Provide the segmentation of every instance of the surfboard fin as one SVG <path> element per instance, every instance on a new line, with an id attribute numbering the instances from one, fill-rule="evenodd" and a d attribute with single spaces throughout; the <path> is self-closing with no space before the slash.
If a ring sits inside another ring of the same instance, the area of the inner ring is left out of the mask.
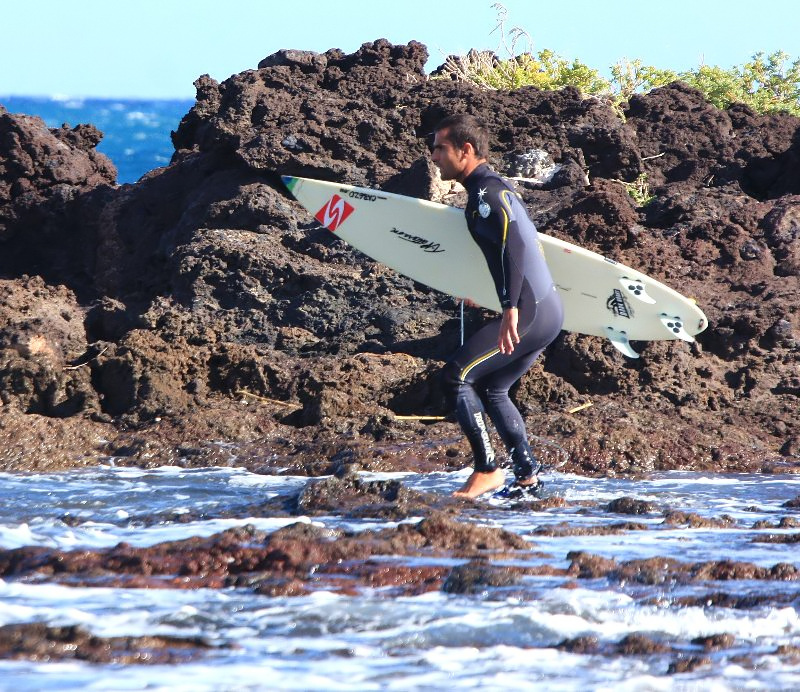
<path id="1" fill-rule="evenodd" d="M 633 350 L 628 339 L 625 331 L 616 329 L 612 327 L 606 327 L 606 333 L 613 346 L 627 357 L 634 359 L 639 358 L 639 354 Z"/>
<path id="2" fill-rule="evenodd" d="M 654 304 L 657 302 L 647 294 L 646 287 L 642 281 L 623 276 L 619 280 L 619 282 L 628 295 L 648 304 Z"/>
<path id="3" fill-rule="evenodd" d="M 694 339 L 685 329 L 683 320 L 678 316 L 670 316 L 664 313 L 661 313 L 660 320 L 666 330 L 675 337 L 691 343 L 695 341 Z"/>

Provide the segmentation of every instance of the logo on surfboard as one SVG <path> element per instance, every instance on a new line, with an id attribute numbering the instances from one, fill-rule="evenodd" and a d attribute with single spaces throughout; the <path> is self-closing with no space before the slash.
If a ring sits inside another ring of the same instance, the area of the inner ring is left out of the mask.
<path id="1" fill-rule="evenodd" d="M 349 204 L 336 193 L 331 198 L 317 213 L 314 218 L 331 231 L 335 232 L 338 228 L 349 216 L 354 211 L 354 207 Z"/>
<path id="2" fill-rule="evenodd" d="M 633 319 L 633 311 L 630 304 L 619 289 L 614 289 L 611 296 L 606 300 L 606 306 L 611 312 L 617 316 L 629 319 Z"/>
<path id="3" fill-rule="evenodd" d="M 419 246 L 424 252 L 431 253 L 436 253 L 445 252 L 445 249 L 441 247 L 440 243 L 434 242 L 422 237 L 411 234 L 394 227 L 389 232 L 396 235 L 403 240 Z"/>

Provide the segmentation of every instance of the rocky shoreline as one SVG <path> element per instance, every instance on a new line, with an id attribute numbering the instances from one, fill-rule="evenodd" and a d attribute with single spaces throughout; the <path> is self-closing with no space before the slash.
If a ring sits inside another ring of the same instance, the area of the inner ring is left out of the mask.
<path id="1" fill-rule="evenodd" d="M 639 268 L 699 301 L 712 325 L 692 346 L 677 341 L 637 344 L 643 358 L 628 362 L 603 340 L 564 333 L 520 384 L 516 394 L 544 461 L 581 474 L 638 474 L 667 469 L 782 472 L 794 470 L 800 449 L 800 329 L 797 298 L 800 293 L 800 119 L 787 115 L 759 116 L 738 104 L 722 112 L 680 82 L 631 99 L 621 119 L 607 103 L 572 90 L 493 92 L 423 73 L 428 50 L 419 43 L 395 46 L 380 39 L 353 54 L 282 51 L 220 84 L 205 76 L 197 80 L 197 101 L 173 134 L 175 152 L 171 164 L 130 185 L 116 186 L 114 165 L 94 149 L 103 135 L 90 125 L 49 130 L 38 118 L 0 112 L 0 470 L 66 469 L 114 457 L 117 463 L 202 466 L 233 463 L 268 474 L 275 466 L 314 476 L 347 471 L 452 469 L 469 465 L 469 453 L 453 422 L 418 418 L 445 415 L 437 370 L 458 341 L 457 305 L 366 259 L 317 226 L 284 191 L 278 174 L 337 180 L 458 204 L 460 194 L 439 180 L 426 152 L 432 126 L 444 113 L 463 109 L 486 117 L 493 133 L 492 162 L 502 173 L 520 177 L 519 190 L 540 229 Z M 623 186 L 645 173 L 654 201 L 639 208 Z"/>
<path id="2" fill-rule="evenodd" d="M 667 556 L 620 560 L 583 550 L 572 550 L 564 556 L 552 553 L 543 541 L 547 536 L 618 536 L 631 542 L 678 527 L 687 530 L 737 530 L 748 543 L 798 543 L 800 496 L 784 503 L 780 521 L 743 522 L 728 515 L 705 517 L 627 495 L 607 503 L 567 500 L 557 492 L 537 502 L 512 503 L 491 511 L 537 513 L 556 508 L 606 514 L 605 523 L 532 525 L 520 533 L 479 523 L 487 507 L 446 495 L 411 490 L 398 481 L 367 481 L 348 475 L 310 481 L 303 488 L 260 504 L 223 512 L 128 517 L 127 521 L 141 526 L 245 516 L 297 518 L 269 533 L 247 524 L 205 537 L 194 537 L 138 547 L 122 542 L 110 548 L 63 550 L 33 545 L 0 552 L 0 579 L 13 583 L 107 589 L 214 590 L 278 599 L 302 598 L 321 592 L 355 600 L 367 593 L 374 599 L 391 601 L 436 592 L 491 602 L 525 604 L 537 599 L 536 579 L 548 579 L 549 590 L 599 589 L 627 595 L 643 610 L 653 606 L 679 611 L 715 607 L 742 614 L 767 609 L 790 609 L 797 599 L 798 566 L 784 561 L 765 566 L 734 559 L 682 560 Z M 0 659 L 133 664 L 184 664 L 216 657 L 238 645 L 229 639 L 194 636 L 97 636 L 81 625 L 55 626 L 40 622 L 17 622 L 0 626 Z M 634 629 L 629 634 L 602 642 L 595 636 L 564 637 L 553 648 L 591 657 L 657 659 L 667 676 L 713 669 L 724 658 L 746 669 L 756 669 L 763 655 L 791 668 L 798 660 L 797 645 L 753 646 L 724 630 L 687 641 L 676 635 Z M 311 519 L 333 515 L 353 520 L 368 518 L 400 522 L 394 527 L 351 531 L 325 527 Z M 81 519 L 64 516 L 65 524 L 80 527 Z"/>

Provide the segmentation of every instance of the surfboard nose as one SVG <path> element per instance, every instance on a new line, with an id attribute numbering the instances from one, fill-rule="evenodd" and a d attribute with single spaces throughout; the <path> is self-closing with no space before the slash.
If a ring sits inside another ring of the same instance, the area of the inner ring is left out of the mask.
<path id="1" fill-rule="evenodd" d="M 281 178 L 284 185 L 291 191 L 297 179 L 292 176 L 282 175 Z"/>

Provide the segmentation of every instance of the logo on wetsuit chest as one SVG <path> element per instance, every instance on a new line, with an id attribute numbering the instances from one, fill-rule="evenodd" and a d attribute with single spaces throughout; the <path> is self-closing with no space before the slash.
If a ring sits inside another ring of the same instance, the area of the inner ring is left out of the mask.
<path id="1" fill-rule="evenodd" d="M 620 289 L 614 289 L 612 295 L 607 299 L 606 304 L 607 308 L 615 315 L 629 319 L 633 318 L 634 312 Z"/>
<path id="2" fill-rule="evenodd" d="M 483 219 L 488 218 L 491 213 L 491 208 L 489 204 L 484 200 L 484 196 L 488 190 L 485 188 L 483 188 L 478 191 L 478 212 Z"/>

